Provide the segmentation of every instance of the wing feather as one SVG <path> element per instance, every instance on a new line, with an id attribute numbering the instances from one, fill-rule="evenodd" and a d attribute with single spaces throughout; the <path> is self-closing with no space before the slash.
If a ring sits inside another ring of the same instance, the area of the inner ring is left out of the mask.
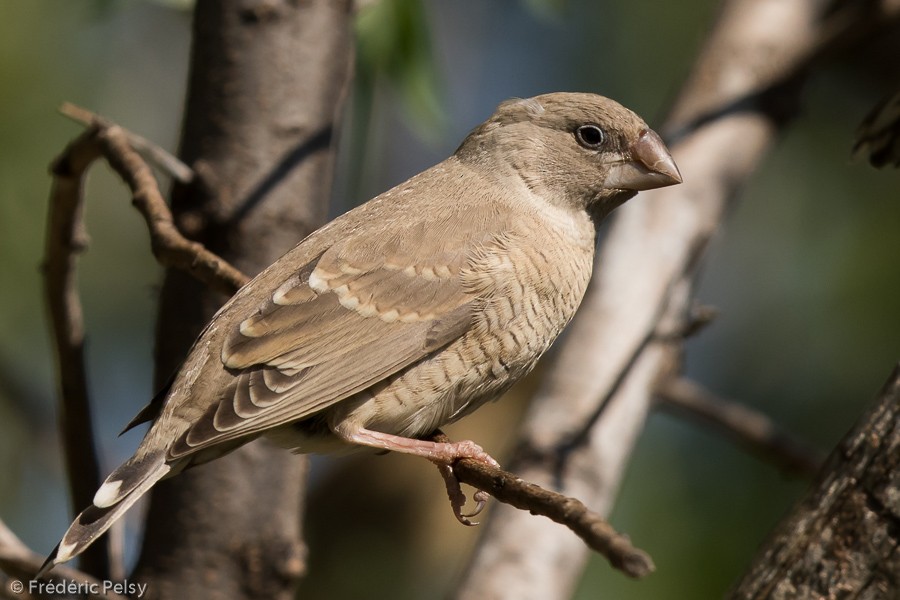
<path id="1" fill-rule="evenodd" d="M 384 318 L 380 314 L 368 315 L 341 305 L 332 291 L 320 292 L 303 304 L 281 305 L 269 304 L 253 318 L 254 337 L 245 336 L 243 325 L 228 338 L 222 353 L 224 364 L 240 372 L 215 403 L 170 446 L 167 458 L 174 460 L 209 446 L 249 435 L 292 421 L 303 419 L 388 377 L 453 341 L 465 333 L 472 321 L 473 299 L 463 291 L 455 280 L 433 280 L 423 287 L 415 277 L 403 275 L 413 292 L 442 284 L 451 290 L 436 290 L 426 298 L 429 312 L 414 319 Z M 368 290 L 369 296 L 381 307 L 391 306 L 374 292 Z M 368 278 L 368 286 L 374 287 L 384 280 Z M 389 298 L 400 293 L 392 289 L 384 295 Z M 310 314 L 325 320 L 309 319 Z"/>
<path id="2" fill-rule="evenodd" d="M 337 243 L 309 257 L 307 264 L 270 283 L 274 291 L 260 305 L 245 305 L 246 317 L 230 320 L 229 331 L 224 329 L 219 353 L 224 370 L 232 375 L 202 407 L 185 403 L 183 425 L 167 445 L 168 460 L 175 460 L 217 444 L 252 437 L 267 429 L 304 419 L 401 372 L 462 336 L 471 328 L 481 292 L 462 282 L 461 274 L 475 256 L 497 241 L 498 229 L 493 212 L 472 210 L 463 215 L 446 213 L 389 221 L 386 229 L 365 225 L 343 230 Z M 445 204 L 451 210 L 460 210 L 452 203 Z"/>

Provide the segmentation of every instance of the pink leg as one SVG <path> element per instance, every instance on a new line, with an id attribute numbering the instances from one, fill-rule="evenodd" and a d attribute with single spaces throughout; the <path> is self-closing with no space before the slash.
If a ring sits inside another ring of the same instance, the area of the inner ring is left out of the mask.
<path id="1" fill-rule="evenodd" d="M 413 439 L 370 430 L 364 428 L 352 429 L 339 425 L 333 429 L 336 434 L 347 442 L 424 457 L 436 464 L 445 484 L 455 517 L 464 525 L 472 526 L 478 524 L 469 518 L 479 514 L 487 501 L 488 494 L 480 489 L 472 496 L 476 503 L 474 510 L 467 514 L 462 513 L 466 498 L 454 473 L 452 466 L 455 461 L 462 458 L 471 458 L 499 469 L 499 464 L 478 445 L 468 440 L 452 443 L 445 443 Z"/>
<path id="2" fill-rule="evenodd" d="M 471 458 L 487 464 L 494 467 L 499 468 L 499 464 L 474 442 L 467 440 L 451 443 L 442 443 L 408 438 L 361 428 L 350 429 L 339 425 L 334 428 L 334 432 L 345 441 L 361 445 L 420 456 L 439 464 L 451 465 L 457 460 L 463 458 Z"/>

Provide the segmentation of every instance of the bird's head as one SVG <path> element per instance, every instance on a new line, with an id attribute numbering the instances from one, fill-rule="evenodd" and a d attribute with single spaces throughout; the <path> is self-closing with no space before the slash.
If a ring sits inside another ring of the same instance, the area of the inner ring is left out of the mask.
<path id="1" fill-rule="evenodd" d="M 583 93 L 552 93 L 531 98 L 510 100 L 501 104 L 491 118 L 472 132 L 457 150 L 457 158 L 503 173 L 512 171 L 535 193 L 552 203 L 586 210 L 596 218 L 601 218 L 639 191 L 676 184 L 682 181 L 680 173 L 665 145 L 657 134 L 637 115 L 614 101 L 598 95 Z"/>

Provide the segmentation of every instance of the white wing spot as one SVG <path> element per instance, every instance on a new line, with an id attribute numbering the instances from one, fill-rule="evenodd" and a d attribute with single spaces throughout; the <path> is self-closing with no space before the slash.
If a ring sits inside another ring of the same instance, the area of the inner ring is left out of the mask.
<path id="1" fill-rule="evenodd" d="M 93 499 L 93 504 L 100 508 L 105 508 L 111 506 L 116 503 L 122 483 L 121 479 L 114 481 L 104 483 L 97 491 Z"/>
<path id="2" fill-rule="evenodd" d="M 317 268 L 310 274 L 309 281 L 309 286 L 314 290 L 321 293 L 329 291 L 328 279 L 330 278 L 326 273 L 318 268 Z"/>
<path id="3" fill-rule="evenodd" d="M 254 327 L 255 323 L 254 318 L 250 318 L 245 320 L 240 323 L 239 330 L 241 334 L 246 337 L 259 337 Z"/>
<path id="4" fill-rule="evenodd" d="M 348 309 L 353 310 L 357 310 L 360 304 L 358 297 L 347 295 L 339 295 L 339 301 L 341 305 Z"/>
<path id="5" fill-rule="evenodd" d="M 390 323 L 397 321 L 399 317 L 399 313 L 396 309 L 392 309 L 388 311 L 379 314 L 380 319 L 385 322 Z"/>

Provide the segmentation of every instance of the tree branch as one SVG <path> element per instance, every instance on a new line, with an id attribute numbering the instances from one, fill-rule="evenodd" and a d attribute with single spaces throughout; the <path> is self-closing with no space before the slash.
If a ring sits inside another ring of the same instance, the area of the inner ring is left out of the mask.
<path id="1" fill-rule="evenodd" d="M 101 155 L 101 146 L 97 138 L 97 129 L 92 127 L 70 143 L 50 167 L 53 175 L 46 238 L 44 269 L 45 300 L 51 323 L 51 329 L 55 350 L 59 390 L 58 425 L 63 446 L 73 516 L 89 504 L 100 483 L 99 464 L 95 446 L 85 365 L 83 312 L 77 289 L 76 256 L 87 247 L 87 235 L 84 227 L 82 193 L 84 176 L 91 163 Z M 109 575 L 109 556 L 106 544 L 95 544 L 82 558 L 84 569 L 102 578 Z"/>
<path id="2" fill-rule="evenodd" d="M 632 577 L 639 578 L 650 574 L 655 569 L 652 560 L 645 552 L 634 547 L 628 538 L 619 533 L 601 516 L 591 511 L 578 500 L 525 481 L 508 472 L 471 459 L 462 459 L 453 464 L 453 472 L 458 480 L 488 493 L 497 500 L 533 515 L 541 515 L 567 527 L 577 535 L 592 549 L 606 558 L 611 565 Z M 439 432 L 430 438 L 438 442 L 450 442 L 449 437 Z"/>
<path id="3" fill-rule="evenodd" d="M 195 175 L 192 169 L 157 145 L 134 133 L 123 129 L 122 132 L 127 139 L 128 143 L 131 148 L 144 156 L 152 163 L 170 175 L 177 181 L 184 184 L 192 183 Z M 68 102 L 64 102 L 59 108 L 59 112 L 65 116 L 87 127 L 104 128 L 109 128 L 115 125 L 112 121 L 88 110 Z"/>
<path id="4" fill-rule="evenodd" d="M 175 226 L 172 214 L 160 192 L 155 178 L 147 165 L 130 145 L 129 138 L 121 127 L 112 125 L 100 130 L 99 138 L 102 144 L 104 155 L 112 167 L 123 179 L 133 192 L 132 204 L 141 212 L 149 228 L 153 253 L 163 266 L 182 270 L 212 289 L 231 296 L 250 279 L 220 257 L 207 249 L 200 243 L 186 239 Z"/>
<path id="5" fill-rule="evenodd" d="M 153 144 L 108 120 L 77 106 L 67 103 L 59 109 L 64 114 L 90 126 L 91 138 L 83 143 L 98 147 L 102 155 L 132 191 L 132 203 L 142 215 L 148 225 L 153 253 L 162 266 L 181 269 L 212 289 L 231 295 L 247 282 L 249 278 L 220 257 L 206 249 L 203 245 L 185 238 L 175 226 L 172 214 L 159 189 L 158 183 L 147 163 L 142 159 L 135 146 L 136 142 L 180 182 L 188 183 L 193 180 L 193 172 L 181 162 Z M 80 148 L 73 149 L 80 152 Z"/>
<path id="6" fill-rule="evenodd" d="M 66 114 L 76 114 L 89 125 L 87 130 L 70 143 L 51 165 L 53 180 L 50 196 L 44 268 L 46 300 L 56 353 L 59 388 L 59 427 L 63 443 L 73 514 L 90 504 L 100 482 L 99 461 L 96 453 L 85 364 L 83 313 L 77 286 L 77 255 L 87 247 L 88 239 L 83 220 L 83 192 L 86 173 L 96 159 L 104 157 L 132 190 L 134 206 L 140 211 L 148 225 L 154 254 L 162 264 L 183 269 L 213 288 L 231 294 L 247 281 L 247 277 L 199 244 L 186 239 L 175 228 L 172 217 L 149 167 L 130 145 L 138 137 L 120 127 L 72 105 L 65 105 Z M 95 544 L 82 557 L 85 570 L 102 578 L 108 578 L 110 554 L 107 544 Z M 159 158 L 165 153 L 158 149 L 153 153 Z"/>
<path id="7" fill-rule="evenodd" d="M 697 383 L 686 379 L 673 377 L 663 382 L 656 393 L 659 407 L 677 414 L 687 416 L 705 424 L 748 447 L 785 471 L 811 476 L 816 473 L 824 462 L 824 456 L 822 452 L 777 425 L 771 418 L 741 403 L 716 396 Z"/>

